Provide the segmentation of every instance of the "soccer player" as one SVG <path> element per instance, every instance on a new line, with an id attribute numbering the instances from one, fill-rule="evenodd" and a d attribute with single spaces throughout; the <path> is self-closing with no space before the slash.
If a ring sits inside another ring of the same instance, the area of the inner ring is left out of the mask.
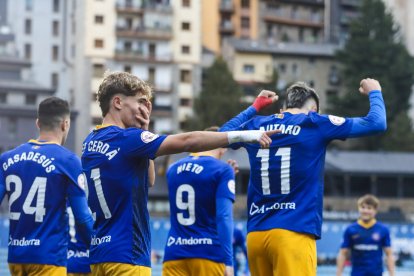
<path id="1" fill-rule="evenodd" d="M 233 255 L 234 271 L 234 275 L 237 276 L 240 269 L 240 262 L 237 258 L 236 255 L 238 250 L 241 250 L 242 253 L 245 258 L 245 266 L 243 275 L 247 276 L 249 274 L 247 254 L 247 250 L 245 236 L 242 230 L 236 227 L 234 227 L 233 238 Z"/>
<path id="2" fill-rule="evenodd" d="M 227 149 L 219 148 L 205 152 L 193 153 L 171 165 L 167 173 L 170 208 L 170 218 L 171 226 L 165 248 L 163 270 L 163 275 L 197 275 L 201 276 L 218 275 L 233 275 L 232 233 L 233 233 L 232 209 L 235 196 L 235 175 L 232 166 L 220 160 Z M 206 129 L 210 131 L 217 131 L 219 127 Z"/>
<path id="3" fill-rule="evenodd" d="M 366 117 L 348 118 L 319 114 L 319 99 L 315 91 L 304 83 L 296 83 L 287 89 L 283 113 L 266 116 L 255 116 L 257 109 L 252 106 L 225 124 L 221 130 L 248 130 L 257 129 L 266 130 L 277 129 L 282 131 L 280 135 L 275 136 L 269 148 L 264 148 L 237 142 L 233 147 L 245 147 L 248 152 L 251 170 L 248 191 L 248 227 L 247 243 L 250 272 L 253 276 L 258 275 L 316 275 L 316 241 L 321 235 L 324 162 L 327 145 L 334 139 L 343 139 L 374 134 L 386 130 L 386 114 L 380 84 L 375 79 L 363 79 L 360 83 L 360 93 L 369 97 L 370 109 Z M 277 98 L 274 92 L 262 91 L 257 100 L 259 108 L 273 101 Z"/>
<path id="4" fill-rule="evenodd" d="M 9 268 L 12 275 L 66 275 L 68 241 L 68 219 L 66 211 L 68 199 L 80 230 L 79 235 L 88 245 L 91 238 L 93 219 L 88 210 L 84 189 L 86 183 L 79 158 L 73 153 L 62 146 L 65 142 L 70 126 L 70 110 L 67 101 L 54 97 L 50 97 L 39 103 L 37 125 L 40 131 L 39 137 L 1 155 L 0 160 L 0 203 L 6 193 L 9 200 L 9 208 L 10 230 L 8 248 L 8 256 Z"/>
<path id="5" fill-rule="evenodd" d="M 358 205 L 359 217 L 358 221 L 348 226 L 344 233 L 343 240 L 337 259 L 337 276 L 341 276 L 349 253 L 351 254 L 352 271 L 351 276 L 377 275 L 380 276 L 383 272 L 383 250 L 386 255 L 386 262 L 390 276 L 395 276 L 395 263 L 391 246 L 389 229 L 384 225 L 376 221 L 375 219 L 379 205 L 379 200 L 373 195 L 368 194 L 358 199 Z"/>
<path id="6" fill-rule="evenodd" d="M 220 133 L 216 132 L 192 132 L 166 136 L 153 134 L 147 130 L 149 125 L 152 106 L 150 102 L 152 92 L 148 84 L 132 74 L 121 72 L 115 72 L 105 76 L 98 90 L 98 100 L 103 114 L 103 124 L 92 131 L 83 143 L 82 165 L 88 182 L 89 192 L 89 205 L 96 218 L 95 225 L 96 234 L 92 238 L 90 250 L 90 258 L 93 275 L 150 275 L 150 241 L 149 218 L 147 207 L 149 177 L 148 172 L 149 160 L 159 156 L 187 151 L 192 152 L 199 152 L 225 146 L 235 141 L 257 142 L 266 148 L 271 142 L 269 136 L 276 132 L 257 131 Z"/>

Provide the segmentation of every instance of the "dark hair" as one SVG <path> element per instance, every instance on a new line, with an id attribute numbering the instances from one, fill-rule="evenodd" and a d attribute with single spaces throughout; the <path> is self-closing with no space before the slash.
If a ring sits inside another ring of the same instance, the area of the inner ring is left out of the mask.
<path id="1" fill-rule="evenodd" d="M 47 130 L 52 130 L 58 127 L 61 122 L 65 119 L 65 117 L 70 115 L 70 110 L 69 105 L 67 101 L 56 97 L 49 97 L 44 100 L 39 104 L 38 109 L 38 120 L 40 129 Z"/>
<path id="2" fill-rule="evenodd" d="M 307 100 L 311 98 L 314 99 L 317 105 L 317 111 L 319 111 L 319 97 L 313 88 L 309 87 L 306 83 L 302 82 L 296 82 L 287 89 L 286 97 L 285 102 L 285 108 L 301 108 L 306 104 Z"/>
<path id="3" fill-rule="evenodd" d="M 379 205 L 379 201 L 378 198 L 373 195 L 369 194 L 367 194 L 358 199 L 358 206 L 362 206 L 360 205 L 365 204 L 374 207 L 374 209 L 378 209 Z"/>
<path id="4" fill-rule="evenodd" d="M 107 73 L 99 87 L 97 97 L 102 113 L 102 116 L 104 116 L 109 112 L 110 106 L 110 102 L 115 94 L 121 94 L 127 96 L 134 96 L 138 93 L 142 93 L 142 94 L 147 96 L 148 100 L 150 100 L 152 96 L 152 90 L 150 86 L 146 82 L 131 74 L 126 72 L 115 72 L 111 73 Z"/>

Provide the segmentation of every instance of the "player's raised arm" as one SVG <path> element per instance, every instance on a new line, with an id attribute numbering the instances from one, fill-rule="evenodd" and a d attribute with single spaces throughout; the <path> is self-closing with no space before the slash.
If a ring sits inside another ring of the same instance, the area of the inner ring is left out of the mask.
<path id="1" fill-rule="evenodd" d="M 239 142 L 252 143 L 258 143 L 263 147 L 268 147 L 272 141 L 269 136 L 281 132 L 278 130 L 269 131 L 255 130 L 251 130 L 247 131 L 237 131 L 221 132 L 199 131 L 190 132 L 172 135 L 167 136 L 160 146 L 156 154 L 158 156 L 183 152 L 197 152 L 204 151 L 226 146 L 230 144 Z"/>
<path id="2" fill-rule="evenodd" d="M 365 117 L 352 118 L 353 122 L 349 137 L 358 137 L 375 133 L 385 131 L 387 127 L 386 118 L 386 110 L 383 98 L 382 96 L 381 87 L 378 81 L 374 79 L 367 78 L 360 81 L 359 92 L 364 95 L 368 95 L 370 103 L 370 109 L 368 113 Z"/>
<path id="3" fill-rule="evenodd" d="M 225 131 L 234 130 L 238 128 L 242 124 L 254 117 L 260 110 L 270 105 L 278 100 L 278 96 L 275 92 L 267 90 L 262 90 L 255 100 L 253 104 L 245 110 L 224 124 L 220 129 L 220 131 Z"/>

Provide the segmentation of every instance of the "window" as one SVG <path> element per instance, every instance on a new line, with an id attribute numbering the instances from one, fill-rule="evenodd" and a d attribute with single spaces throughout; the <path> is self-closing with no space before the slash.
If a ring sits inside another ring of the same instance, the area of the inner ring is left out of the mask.
<path id="1" fill-rule="evenodd" d="M 155 84 L 155 78 L 156 72 L 155 68 L 149 68 L 148 71 L 148 82 L 152 84 Z"/>
<path id="2" fill-rule="evenodd" d="M 31 59 L 31 44 L 25 44 L 24 51 L 24 58 L 27 59 Z"/>
<path id="3" fill-rule="evenodd" d="M 255 69 L 254 65 L 250 64 L 244 64 L 243 67 L 243 72 L 248 74 L 253 73 L 254 73 Z"/>
<path id="4" fill-rule="evenodd" d="M 292 73 L 295 77 L 296 76 L 298 75 L 298 66 L 295 62 L 293 65 L 292 63 Z"/>
<path id="5" fill-rule="evenodd" d="M 17 118 L 13 117 L 9 117 L 8 120 L 8 128 L 7 130 L 10 138 L 12 139 L 16 138 L 17 130 Z"/>
<path id="6" fill-rule="evenodd" d="M 149 47 L 148 52 L 149 50 L 149 57 L 151 58 L 155 58 L 156 54 L 156 45 L 152 43 L 150 43 L 148 47 Z"/>
<path id="7" fill-rule="evenodd" d="M 95 15 L 95 23 L 98 24 L 103 24 L 104 22 L 104 16 L 100 15 Z"/>
<path id="8" fill-rule="evenodd" d="M 60 6 L 60 0 L 53 0 L 53 12 L 59 12 Z"/>
<path id="9" fill-rule="evenodd" d="M 59 34 L 59 21 L 54 20 L 52 23 L 52 32 L 53 36 L 58 36 Z"/>
<path id="10" fill-rule="evenodd" d="M 94 43 L 95 48 L 103 48 L 104 46 L 104 41 L 101 39 L 96 39 L 95 38 Z"/>
<path id="11" fill-rule="evenodd" d="M 36 105 L 36 102 L 37 98 L 35 94 L 29 94 L 25 96 L 25 101 L 26 105 Z"/>
<path id="12" fill-rule="evenodd" d="M 4 104 L 7 103 L 7 93 L 3 92 L 1 92 L 0 95 L 0 104 Z"/>
<path id="13" fill-rule="evenodd" d="M 105 70 L 104 65 L 102 64 L 93 64 L 93 77 L 98 78 L 102 78 L 104 74 Z"/>
<path id="14" fill-rule="evenodd" d="M 180 106 L 187 107 L 191 107 L 191 99 L 187 98 L 180 98 Z"/>
<path id="15" fill-rule="evenodd" d="M 59 77 L 58 73 L 55 72 L 51 74 L 51 84 L 52 88 L 57 89 L 59 85 Z"/>
<path id="16" fill-rule="evenodd" d="M 182 0 L 182 6 L 185 7 L 190 7 L 191 3 L 191 1 L 189 0 Z"/>
<path id="17" fill-rule="evenodd" d="M 125 52 L 131 52 L 132 50 L 132 42 L 130 41 L 125 41 L 124 44 L 124 48 Z"/>
<path id="18" fill-rule="evenodd" d="M 241 7 L 244 8 L 249 8 L 250 6 L 250 0 L 242 0 L 241 3 Z"/>
<path id="19" fill-rule="evenodd" d="M 241 20 L 241 27 L 244 28 L 250 28 L 250 18 L 246 17 L 242 17 Z"/>
<path id="20" fill-rule="evenodd" d="M 182 30 L 188 30 L 189 31 L 191 29 L 190 24 L 189 22 L 182 22 Z"/>
<path id="21" fill-rule="evenodd" d="M 53 46 L 52 47 L 52 59 L 53 61 L 57 61 L 59 57 L 59 47 L 55 45 Z"/>
<path id="22" fill-rule="evenodd" d="M 180 73 L 180 81 L 183 83 L 191 83 L 191 74 L 190 70 L 181 70 Z"/>
<path id="23" fill-rule="evenodd" d="M 181 48 L 182 55 L 183 54 L 190 54 L 190 46 L 186 45 L 183 45 Z"/>
<path id="24" fill-rule="evenodd" d="M 33 0 L 26 0 L 25 3 L 25 7 L 26 11 L 31 11 L 33 8 Z"/>
<path id="25" fill-rule="evenodd" d="M 285 73 L 286 71 L 286 64 L 282 64 L 284 63 L 278 65 L 278 71 L 282 73 Z"/>
<path id="26" fill-rule="evenodd" d="M 124 68 L 124 72 L 126 72 L 131 73 L 132 71 L 132 69 L 130 65 L 125 65 Z"/>
<path id="27" fill-rule="evenodd" d="M 32 23 L 31 19 L 25 19 L 25 26 L 24 28 L 25 34 L 31 34 L 32 30 Z"/>

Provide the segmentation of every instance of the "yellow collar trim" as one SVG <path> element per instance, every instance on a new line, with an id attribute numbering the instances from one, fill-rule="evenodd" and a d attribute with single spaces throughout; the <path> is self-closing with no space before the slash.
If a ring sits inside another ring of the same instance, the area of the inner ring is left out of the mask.
<path id="1" fill-rule="evenodd" d="M 100 125 L 96 125 L 95 130 L 97 130 L 111 126 L 114 126 L 114 124 L 102 124 Z"/>
<path id="2" fill-rule="evenodd" d="M 360 219 L 358 219 L 357 223 L 361 226 L 367 229 L 370 228 L 377 222 L 376 219 L 373 219 L 366 223 Z"/>
<path id="3" fill-rule="evenodd" d="M 54 144 L 59 145 L 59 144 L 55 142 L 51 142 L 45 141 L 46 142 L 39 141 L 36 139 L 31 139 L 27 142 L 31 143 L 42 144 Z"/>
<path id="4" fill-rule="evenodd" d="M 200 152 L 194 153 L 190 153 L 190 157 L 191 156 L 195 157 L 208 156 L 216 158 L 215 157 L 210 151 L 205 151 L 207 152 Z"/>

